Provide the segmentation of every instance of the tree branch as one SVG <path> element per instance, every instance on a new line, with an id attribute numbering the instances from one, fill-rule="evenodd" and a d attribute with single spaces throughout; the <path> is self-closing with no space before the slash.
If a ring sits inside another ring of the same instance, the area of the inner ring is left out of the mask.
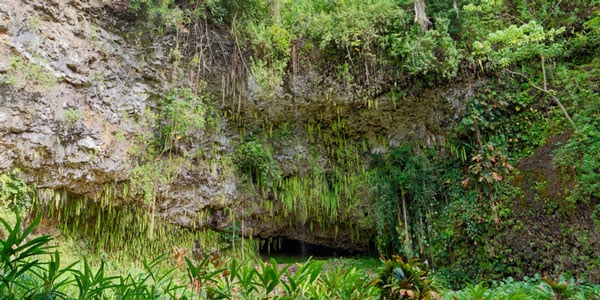
<path id="1" fill-rule="evenodd" d="M 508 73 L 521 76 L 522 77 L 526 79 L 530 85 L 531 86 L 536 89 L 551 97 L 557 104 L 560 108 L 567 119 L 575 130 L 577 131 L 577 129 L 576 125 L 559 99 L 554 95 L 547 89 L 547 85 L 545 67 L 543 56 L 542 57 L 542 65 L 544 81 L 544 88 L 541 88 L 533 83 L 527 76 L 521 73 L 509 70 L 510 69 L 505 69 Z"/>

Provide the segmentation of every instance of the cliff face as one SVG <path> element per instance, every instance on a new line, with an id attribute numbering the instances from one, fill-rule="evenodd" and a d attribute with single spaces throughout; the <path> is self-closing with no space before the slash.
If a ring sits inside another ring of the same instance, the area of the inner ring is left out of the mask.
<path id="1" fill-rule="evenodd" d="M 4 1 L 1 8 L 3 25 L 6 29 L 1 36 L 1 70 L 4 82 L 0 90 L 2 106 L 0 113 L 1 152 L 0 169 L 19 168 L 37 188 L 64 189 L 68 194 L 96 199 L 103 192 L 107 184 L 118 186 L 128 182 L 133 160 L 131 153 L 133 138 L 139 131 L 138 121 L 148 106 L 154 105 L 152 100 L 169 88 L 169 74 L 173 71 L 167 53 L 173 45 L 173 36 L 149 36 L 136 26 L 135 21 L 114 4 L 104 1 Z M 182 170 L 181 179 L 165 200 L 164 214 L 168 216 L 188 213 L 215 201 L 215 195 L 223 195 L 227 200 L 235 198 L 235 177 L 219 177 L 219 165 L 211 171 L 207 163 L 198 165 L 192 170 Z M 189 227 L 191 220 L 179 217 L 178 222 Z M 228 143 L 225 135 L 216 142 Z M 173 206 L 178 212 L 172 213 Z"/>
<path id="2" fill-rule="evenodd" d="M 143 79 L 143 75 L 151 70 L 140 70 L 135 58 L 141 51 L 128 45 L 123 38 L 94 23 L 92 16 L 104 10 L 101 3 L 82 2 L 75 6 L 65 1 L 3 1 L 1 9 L 4 23 L 8 30 L 1 36 L 1 70 L 3 74 L 1 123 L 3 157 L 0 166 L 3 170 L 16 167 L 21 168 L 38 187 L 61 188 L 82 195 L 88 195 L 96 191 L 105 182 L 126 180 L 129 158 L 126 150 L 131 146 L 126 142 L 117 142 L 114 137 L 119 127 L 126 132 L 132 129 L 122 125 L 123 114 L 134 115 L 141 112 L 150 93 L 156 89 L 156 85 Z"/>
<path id="3" fill-rule="evenodd" d="M 339 126 L 336 120 L 344 120 L 345 140 L 364 143 L 365 152 L 379 152 L 383 146 L 377 137 L 385 137 L 392 145 L 416 139 L 428 144 L 443 139 L 444 133 L 458 119 L 466 94 L 461 88 L 443 87 L 417 94 L 376 96 L 366 101 L 333 84 L 323 87 L 321 79 L 299 74 L 289 89 L 274 97 L 264 97 L 247 78 L 239 79 L 237 94 L 223 91 L 222 83 L 231 72 L 233 47 L 224 34 L 215 33 L 211 42 L 219 41 L 218 53 L 213 53 L 213 63 L 199 71 L 178 67 L 172 51 L 176 48 L 175 35 L 149 33 L 116 1 L 95 0 L 81 1 L 53 0 L 7 0 L 0 4 L 0 72 L 3 82 L 0 87 L 0 173 L 15 168 L 22 170 L 27 180 L 39 189 L 64 190 L 67 195 L 99 200 L 107 190 L 128 186 L 135 159 L 132 148 L 141 128 L 139 124 L 147 108 L 156 108 L 156 99 L 172 87 L 187 86 L 199 91 L 198 78 L 208 82 L 207 91 L 215 92 L 215 104 L 225 112 L 235 111 L 250 126 L 289 124 L 293 138 L 277 147 L 274 157 L 281 166 L 284 178 L 308 172 L 306 167 L 297 165 L 298 158 L 309 154 L 309 123 L 326 127 Z M 174 223 L 191 228 L 210 227 L 222 231 L 237 220 L 245 220 L 242 229 L 245 233 L 267 238 L 282 237 L 343 249 L 365 250 L 369 240 L 351 238 L 350 232 L 358 230 L 369 236 L 373 231 L 373 224 L 346 223 L 342 213 L 335 231 L 326 225 L 316 225 L 309 230 L 291 222 L 275 222 L 277 210 L 268 212 L 256 204 L 258 200 L 269 196 L 239 187 L 245 183 L 231 167 L 231 157 L 241 129 L 225 114 L 210 131 L 198 132 L 184 148 L 185 152 L 202 152 L 180 168 L 174 181 L 162 189 L 158 205 L 158 215 Z M 317 164 L 328 165 L 326 150 L 317 148 Z M 368 184 L 364 183 L 363 211 L 369 213 Z M 125 194 L 115 193 L 114 203 L 130 201 Z"/>

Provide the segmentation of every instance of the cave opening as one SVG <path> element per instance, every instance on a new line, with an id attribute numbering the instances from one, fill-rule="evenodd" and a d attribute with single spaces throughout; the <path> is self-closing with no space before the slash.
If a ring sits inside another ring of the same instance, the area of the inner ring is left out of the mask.
<path id="1" fill-rule="evenodd" d="M 277 238 L 279 239 L 263 240 L 261 241 L 259 251 L 260 255 L 265 258 L 275 257 L 284 258 L 282 257 L 307 259 L 310 257 L 317 258 L 328 258 L 350 256 L 361 254 L 354 251 L 350 251 L 346 250 L 308 243 L 303 241 L 285 238 Z"/>

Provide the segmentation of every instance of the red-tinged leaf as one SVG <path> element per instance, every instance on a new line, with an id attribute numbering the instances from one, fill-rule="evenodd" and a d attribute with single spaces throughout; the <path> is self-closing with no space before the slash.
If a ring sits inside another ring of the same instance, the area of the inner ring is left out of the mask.
<path id="1" fill-rule="evenodd" d="M 492 172 L 492 178 L 497 181 L 502 181 L 503 179 L 503 177 L 499 174 L 496 172 Z"/>

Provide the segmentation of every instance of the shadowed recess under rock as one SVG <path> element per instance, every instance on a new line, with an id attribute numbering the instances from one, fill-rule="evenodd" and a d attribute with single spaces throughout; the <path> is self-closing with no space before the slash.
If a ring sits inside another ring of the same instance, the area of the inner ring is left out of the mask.
<path id="1" fill-rule="evenodd" d="M 259 251 L 262 257 L 266 257 L 277 256 L 290 257 L 307 258 L 311 257 L 320 258 L 324 258 L 344 256 L 351 256 L 361 254 L 368 254 L 363 252 L 350 251 L 342 249 L 338 249 L 304 242 L 296 240 L 284 238 L 272 239 L 270 241 L 266 239 L 261 240 Z"/>

